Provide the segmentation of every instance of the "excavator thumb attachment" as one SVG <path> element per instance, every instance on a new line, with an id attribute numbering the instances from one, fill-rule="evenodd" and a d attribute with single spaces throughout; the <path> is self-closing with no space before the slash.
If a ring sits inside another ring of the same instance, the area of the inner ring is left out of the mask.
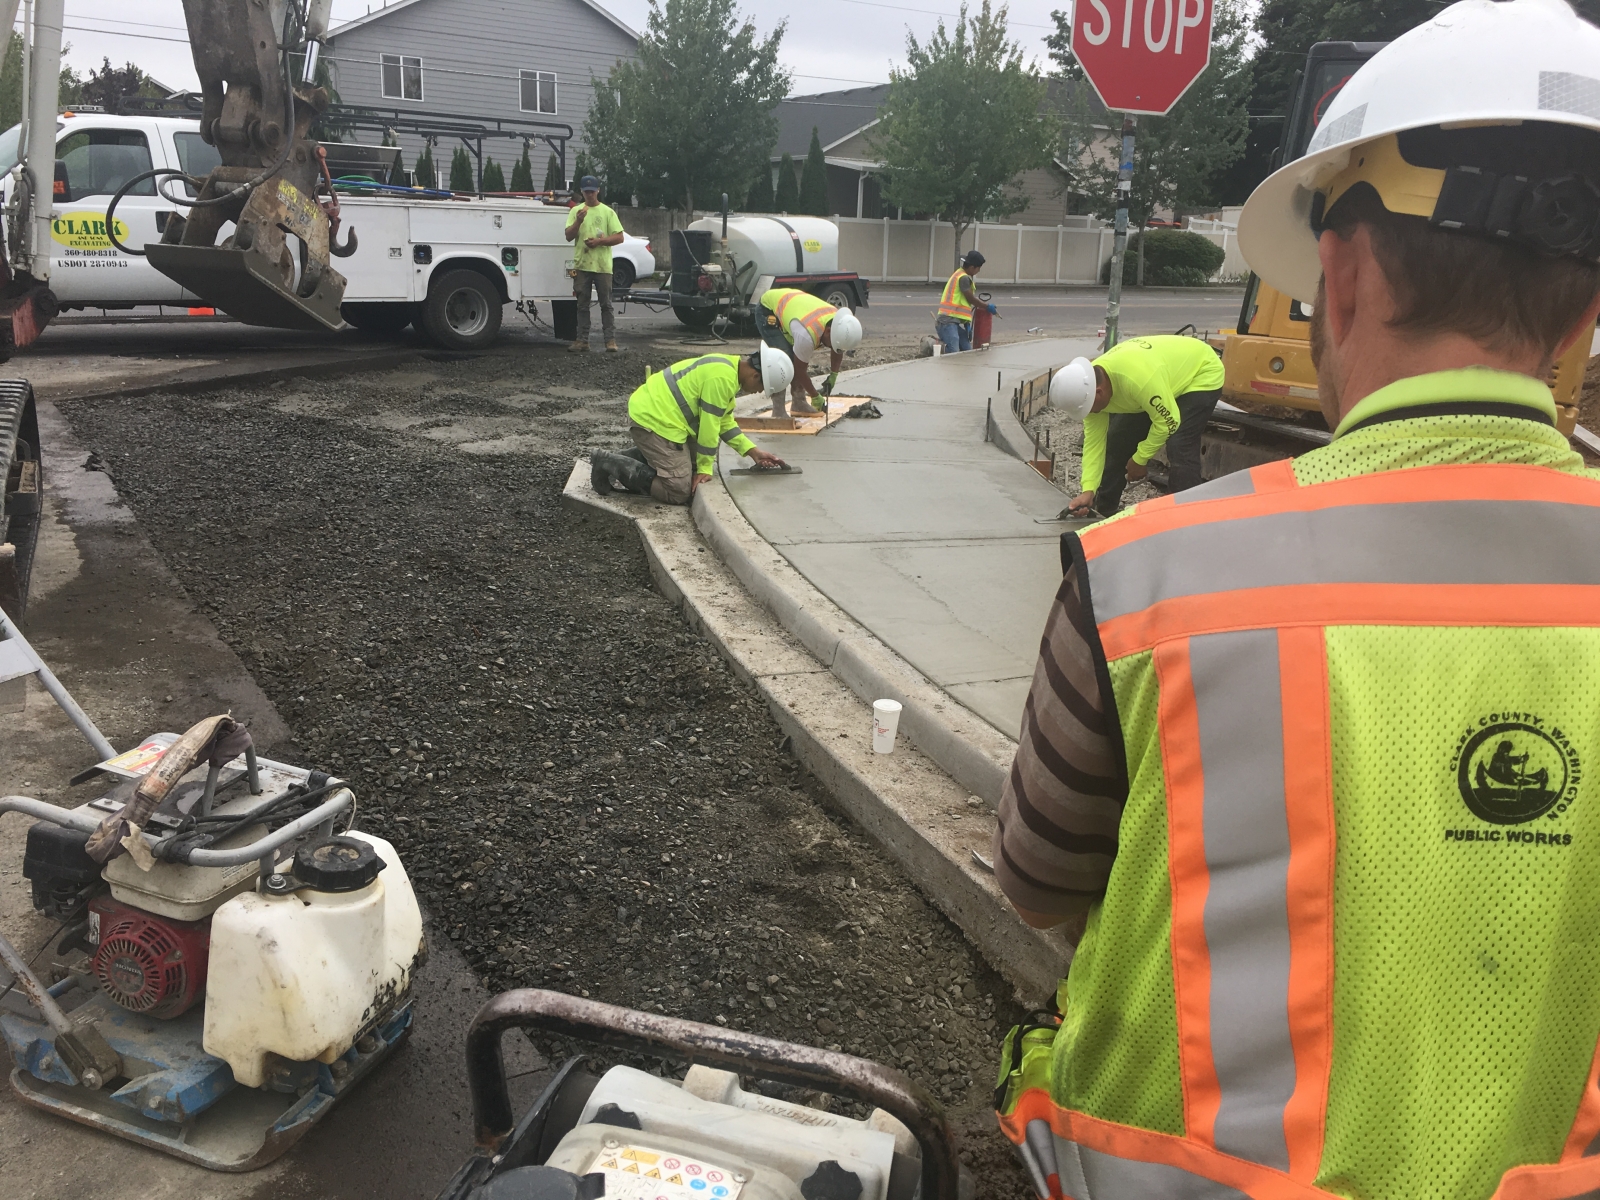
<path id="1" fill-rule="evenodd" d="M 281 266 L 256 252 L 232 247 L 151 243 L 144 247 L 151 265 L 210 305 L 246 324 L 300 330 L 338 330 L 346 328 L 339 310 L 346 281 L 331 267 L 323 271 L 315 289 L 307 297 L 283 283 Z"/>

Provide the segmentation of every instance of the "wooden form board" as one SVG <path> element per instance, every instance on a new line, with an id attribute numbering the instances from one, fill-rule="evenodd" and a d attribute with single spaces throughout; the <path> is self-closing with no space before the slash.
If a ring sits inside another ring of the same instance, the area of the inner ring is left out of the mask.
<path id="1" fill-rule="evenodd" d="M 769 415 L 736 417 L 737 425 L 744 431 L 792 435 L 814 435 L 843 418 L 850 408 L 867 401 L 868 397 L 835 395 L 829 398 L 827 413 L 815 412 L 811 415 L 801 415 L 797 417 L 776 418 Z"/>

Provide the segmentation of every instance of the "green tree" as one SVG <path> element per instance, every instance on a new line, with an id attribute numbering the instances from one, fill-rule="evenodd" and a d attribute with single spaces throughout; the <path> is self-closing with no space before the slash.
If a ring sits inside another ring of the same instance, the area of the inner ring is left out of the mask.
<path id="1" fill-rule="evenodd" d="M 827 216 L 829 208 L 826 164 L 817 129 L 814 125 L 807 156 L 801 172 L 797 212 L 815 216 Z"/>
<path id="2" fill-rule="evenodd" d="M 649 20 L 634 59 L 618 60 L 606 80 L 594 80 L 594 98 L 582 134 L 615 192 L 637 194 L 643 201 L 692 211 L 696 206 L 713 204 L 719 194 L 744 195 L 757 172 L 765 168 L 767 151 L 777 137 L 775 106 L 789 94 L 790 76 L 778 63 L 778 51 L 786 23 L 781 20 L 770 37 L 758 39 L 754 25 L 736 11 L 733 0 L 651 0 Z"/>
<path id="3" fill-rule="evenodd" d="M 416 162 L 413 174 L 417 187 L 435 188 L 437 184 L 437 173 L 432 154 L 432 140 L 424 142 L 424 147 Z"/>
<path id="4" fill-rule="evenodd" d="M 8 129 L 19 123 L 22 109 L 22 68 L 23 40 L 20 34 L 13 31 L 0 64 L 0 130 Z M 58 87 L 58 105 L 67 106 L 82 103 L 82 79 L 68 66 L 61 69 Z M 70 49 L 70 43 L 63 46 L 64 56 Z"/>
<path id="5" fill-rule="evenodd" d="M 584 149 L 577 152 L 574 157 L 573 176 L 573 185 L 575 189 L 579 181 L 586 176 L 593 175 L 604 183 L 606 177 L 602 176 L 588 150 Z"/>
<path id="6" fill-rule="evenodd" d="M 452 157 L 449 179 L 449 189 L 453 192 L 475 192 L 473 161 L 464 146 L 457 146 Z"/>
<path id="7" fill-rule="evenodd" d="M 98 105 L 113 113 L 118 111 L 123 101 L 133 97 L 161 98 L 164 94 L 143 71 L 130 61 L 120 68 L 113 67 L 108 58 L 104 58 L 102 68 L 91 70 L 81 83 L 79 103 Z"/>
<path id="8" fill-rule="evenodd" d="M 510 185 L 510 190 L 514 192 L 532 192 L 534 188 L 532 175 L 531 152 L 531 143 L 525 141 L 522 154 L 513 167 Z"/>
<path id="9" fill-rule="evenodd" d="M 925 44 L 907 34 L 907 67 L 891 69 L 891 84 L 871 137 L 884 164 L 880 172 L 886 201 L 910 211 L 935 214 L 955 226 L 955 254 L 959 258 L 962 235 L 971 224 L 985 217 L 1002 217 L 1020 211 L 1028 201 L 1006 190 L 1019 173 L 1049 163 L 1059 135 L 1054 119 L 1042 111 L 1046 88 L 1006 33 L 1008 10 L 983 0 L 979 13 L 970 19 L 964 3 L 952 31 L 941 21 Z"/>
<path id="10" fill-rule="evenodd" d="M 482 190 L 486 192 L 493 192 L 497 193 L 506 191 L 506 183 L 502 167 L 493 158 L 486 158 L 482 173 Z"/>
<path id="11" fill-rule="evenodd" d="M 552 192 L 565 190 L 567 186 L 567 181 L 564 176 L 560 162 L 556 154 L 552 152 L 549 157 L 543 186 L 545 191 Z"/>
<path id="12" fill-rule="evenodd" d="M 795 213 L 799 211 L 799 190 L 796 172 L 792 156 L 786 151 L 782 156 L 777 174 L 778 176 L 774 195 L 773 210 L 780 213 Z"/>
<path id="13" fill-rule="evenodd" d="M 1249 27 L 1245 0 L 1215 0 L 1210 65 L 1165 117 L 1139 117 L 1135 138 L 1134 173 L 1128 207 L 1130 226 L 1137 228 L 1148 222 L 1156 211 L 1213 206 L 1220 202 L 1215 181 L 1242 154 L 1250 126 L 1246 106 L 1252 76 L 1246 50 Z M 1064 84 L 1062 157 L 1071 171 L 1074 190 L 1084 194 L 1096 215 L 1109 216 L 1117 209 L 1119 116 L 1105 112 L 1084 80 Z"/>
<path id="14" fill-rule="evenodd" d="M 749 213 L 766 213 L 775 211 L 775 201 L 771 173 L 770 169 L 758 172 L 747 195 L 742 211 Z"/>

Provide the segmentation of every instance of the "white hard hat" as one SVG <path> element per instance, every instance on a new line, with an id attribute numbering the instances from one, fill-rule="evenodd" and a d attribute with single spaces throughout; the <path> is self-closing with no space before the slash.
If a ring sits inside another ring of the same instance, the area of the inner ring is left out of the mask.
<path id="1" fill-rule="evenodd" d="M 839 308 L 829 325 L 832 331 L 830 342 L 833 349 L 842 353 L 853 350 L 860 344 L 863 334 L 861 322 L 849 308 Z"/>
<path id="2" fill-rule="evenodd" d="M 1090 360 L 1079 356 L 1056 371 L 1050 381 L 1048 402 L 1050 406 L 1070 417 L 1080 420 L 1089 415 L 1095 398 L 1097 387 L 1096 373 Z"/>
<path id="3" fill-rule="evenodd" d="M 788 355 L 770 346 L 762 345 L 759 351 L 763 391 L 770 395 L 778 394 L 788 388 L 793 378 L 793 366 Z"/>
<path id="4" fill-rule="evenodd" d="M 1239 217 L 1239 248 L 1252 269 L 1268 284 L 1300 302 L 1312 302 L 1322 274 L 1317 247 L 1322 214 L 1354 183 L 1371 183 L 1389 211 L 1428 217 L 1436 227 L 1505 238 L 1548 254 L 1574 253 L 1591 260 L 1600 255 L 1600 199 L 1590 172 L 1554 162 L 1542 181 L 1520 166 L 1495 168 L 1457 158 L 1409 154 L 1397 135 L 1444 126 L 1433 142 L 1446 156 L 1458 152 L 1449 139 L 1483 137 L 1486 129 L 1535 123 L 1600 131 L 1600 29 L 1579 17 L 1565 0 L 1461 0 L 1388 45 L 1359 69 L 1330 104 L 1303 157 L 1282 167 L 1254 190 Z M 1540 143 L 1525 126 L 1504 135 L 1537 156 Z"/>

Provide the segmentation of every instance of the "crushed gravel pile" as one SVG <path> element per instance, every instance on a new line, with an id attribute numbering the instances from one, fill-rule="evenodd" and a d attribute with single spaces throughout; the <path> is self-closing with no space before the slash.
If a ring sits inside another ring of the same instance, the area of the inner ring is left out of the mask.
<path id="1" fill-rule="evenodd" d="M 987 1113 L 999 1035 L 1019 1016 L 1007 986 L 876 848 L 830 807 L 824 790 L 790 756 L 762 705 L 654 589 L 635 537 L 561 510 L 557 500 L 575 453 L 596 442 L 620 444 L 626 397 L 648 360 L 658 367 L 687 352 L 669 343 L 643 354 L 571 356 L 546 346 L 331 380 L 61 405 L 80 439 L 98 451 L 159 553 L 249 667 L 296 735 L 278 754 L 358 780 L 362 826 L 396 842 L 440 936 L 452 939 L 490 987 L 544 986 L 849 1052 L 902 1067 L 948 1103 L 987 1196 L 1022 1196 L 1026 1189 Z"/>

